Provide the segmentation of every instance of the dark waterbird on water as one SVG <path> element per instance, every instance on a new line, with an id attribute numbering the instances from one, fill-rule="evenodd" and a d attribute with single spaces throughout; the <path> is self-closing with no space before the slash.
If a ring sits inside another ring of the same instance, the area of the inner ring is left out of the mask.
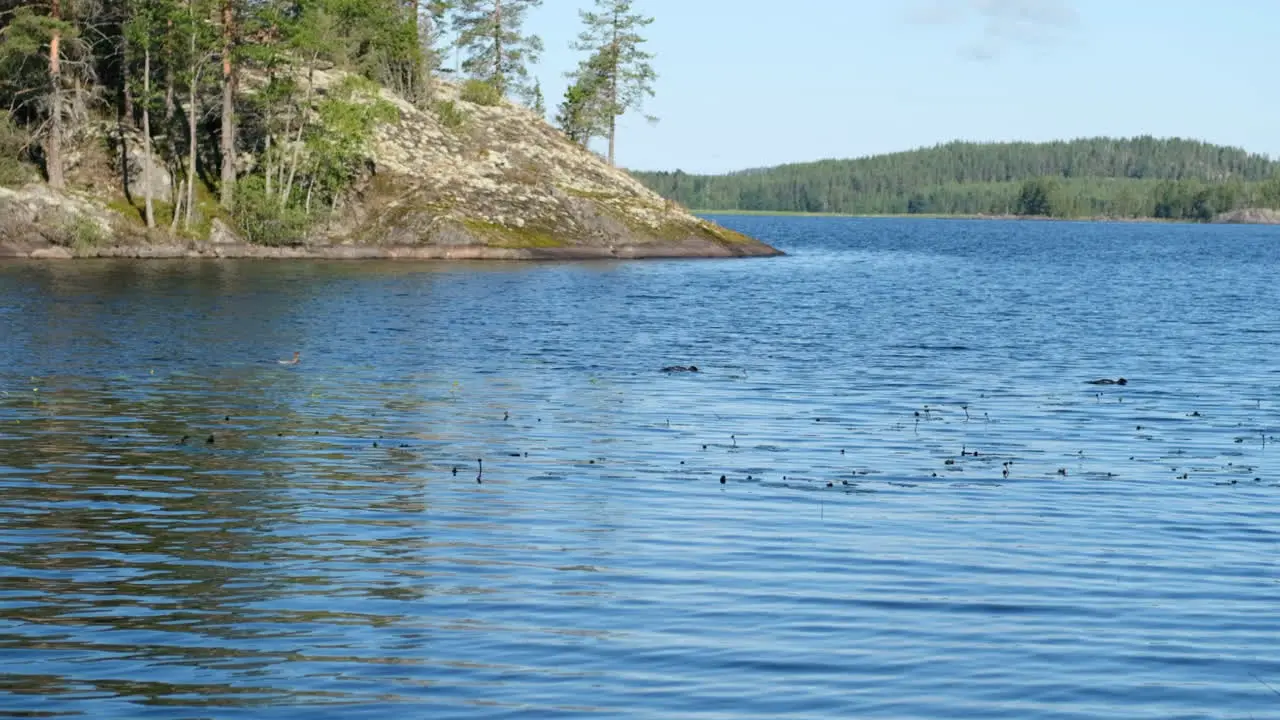
<path id="1" fill-rule="evenodd" d="M 699 367 L 692 365 L 687 366 L 677 365 L 663 367 L 661 372 L 670 373 L 683 373 L 681 372 L 695 373 L 699 373 Z"/>
<path id="2" fill-rule="evenodd" d="M 1128 384 L 1127 378 L 1121 377 L 1117 379 L 1110 379 L 1106 378 L 1088 381 L 1087 384 L 1096 385 L 1115 385 L 1124 386 Z"/>
<path id="3" fill-rule="evenodd" d="M 478 467 L 478 473 L 476 479 L 477 484 L 482 484 L 483 463 L 482 459 L 477 459 Z"/>

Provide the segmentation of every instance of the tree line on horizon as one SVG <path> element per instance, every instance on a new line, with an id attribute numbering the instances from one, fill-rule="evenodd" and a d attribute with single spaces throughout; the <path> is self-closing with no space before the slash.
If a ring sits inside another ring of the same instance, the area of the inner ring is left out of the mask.
<path id="1" fill-rule="evenodd" d="M 681 172 L 633 172 L 640 181 L 666 198 L 696 209 L 857 214 L 1028 215 L 1059 217 L 1159 218 L 1207 221 L 1217 214 L 1245 207 L 1280 208 L 1280 162 L 1244 150 L 1188 140 L 1140 137 L 1131 139 L 1095 138 L 1045 143 L 988 143 L 954 142 L 911 151 L 850 160 L 830 160 L 743 171 L 722 175 L 694 175 Z"/>
<path id="2" fill-rule="evenodd" d="M 0 0 L 0 185 L 18 185 L 40 176 L 55 189 L 66 188 L 73 155 L 105 137 L 119 166 L 114 180 L 149 229 L 167 222 L 171 231 L 190 233 L 217 214 L 233 220 L 252 241 L 293 242 L 335 209 L 362 174 L 376 127 L 397 117 L 396 107 L 378 98 L 384 87 L 455 127 L 465 120 L 465 110 L 437 96 L 436 81 L 447 73 L 440 59 L 453 50 L 462 55 L 461 99 L 478 104 L 521 102 L 545 117 L 546 109 L 533 69 L 543 50 L 541 39 L 525 30 L 527 14 L 540 0 Z M 653 19 L 633 10 L 633 0 L 595 0 L 591 10 L 579 10 L 584 30 L 573 46 L 582 57 L 558 110 L 558 124 L 568 137 L 586 146 L 594 139 L 607 139 L 609 161 L 614 161 L 618 117 L 637 108 L 652 94 L 655 75 L 642 33 Z M 149 174 L 162 166 L 172 180 L 171 203 L 158 203 Z M 345 71 L 342 83 L 320 94 L 311 81 L 318 72 L 334 68 Z M 126 159 L 139 152 L 145 157 L 138 170 Z"/>

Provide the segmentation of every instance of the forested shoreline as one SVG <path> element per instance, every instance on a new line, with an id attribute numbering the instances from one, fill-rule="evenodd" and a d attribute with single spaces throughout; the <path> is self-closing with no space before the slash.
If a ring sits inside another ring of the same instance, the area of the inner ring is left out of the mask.
<path id="1" fill-rule="evenodd" d="M 1154 218 L 1203 221 L 1239 208 L 1280 208 L 1280 162 L 1239 149 L 1186 140 L 1143 137 L 1128 139 L 1098 138 L 1049 143 L 950 143 L 929 148 L 852 160 L 832 160 L 744 171 L 725 175 L 693 175 L 680 172 L 634 172 L 637 178 L 666 198 L 700 210 L 732 210 L 871 215 L 1013 215 L 1070 218 Z"/>
<path id="2" fill-rule="evenodd" d="M 151 228 L 193 237 L 208 234 L 211 220 L 221 217 L 252 242 L 282 245 L 299 241 L 312 227 L 339 212 L 347 196 L 370 176 L 371 145 L 378 127 L 397 121 L 400 100 L 436 115 L 443 126 L 465 133 L 469 106 L 520 104 L 546 117 L 536 66 L 543 48 L 541 39 L 525 30 L 527 16 L 542 0 L 7 0 L 0 0 L 0 188 L 44 181 L 51 190 L 90 192 Z M 580 12 L 583 32 L 574 47 L 582 57 L 556 115 L 563 133 L 585 146 L 598 138 L 607 139 L 612 161 L 619 116 L 636 109 L 653 91 L 654 74 L 641 32 L 653 19 L 632 10 L 632 0 L 598 0 Z M 437 81 L 459 74 L 441 66 L 441 56 L 461 55 L 458 102 L 437 96 Z M 335 69 L 343 80 L 330 88 L 315 84 L 316 74 Z"/>

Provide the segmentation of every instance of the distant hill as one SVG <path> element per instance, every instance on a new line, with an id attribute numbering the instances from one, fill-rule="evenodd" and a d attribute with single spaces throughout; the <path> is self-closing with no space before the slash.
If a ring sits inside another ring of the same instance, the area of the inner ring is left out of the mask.
<path id="1" fill-rule="evenodd" d="M 1241 149 L 1188 140 L 1139 137 L 1127 139 L 1095 138 L 1043 143 L 987 143 L 953 142 L 929 148 L 848 160 L 829 160 L 742 171 L 724 175 L 692 175 L 681 172 L 633 172 L 640 181 L 663 196 L 695 209 L 880 214 L 1028 214 L 1061 216 L 1165 217 L 1179 219 L 1203 219 L 1243 207 L 1280 207 L 1280 162 Z"/>

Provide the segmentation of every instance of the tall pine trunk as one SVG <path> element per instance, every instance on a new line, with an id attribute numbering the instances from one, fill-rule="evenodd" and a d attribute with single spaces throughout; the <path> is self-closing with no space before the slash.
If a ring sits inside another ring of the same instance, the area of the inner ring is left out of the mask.
<path id="1" fill-rule="evenodd" d="M 121 65 L 122 107 L 122 126 L 134 127 L 134 105 L 132 89 L 130 81 L 129 63 L 126 59 Z M 129 59 L 131 51 L 128 33 L 122 31 L 120 57 Z"/>
<path id="2" fill-rule="evenodd" d="M 618 31 L 621 20 L 616 5 L 613 17 L 612 38 L 610 49 L 611 68 L 609 82 L 609 90 L 610 94 L 608 111 L 609 119 L 608 163 L 612 166 L 616 166 L 615 157 L 618 98 L 618 77 L 620 69 L 620 51 L 618 37 Z"/>
<path id="3" fill-rule="evenodd" d="M 493 83 L 501 96 L 505 96 L 505 79 L 502 67 L 503 52 L 502 7 L 502 0 L 495 0 L 494 8 L 494 26 L 495 54 L 494 61 L 495 65 Z"/>
<path id="4" fill-rule="evenodd" d="M 220 149 L 222 156 L 220 189 L 222 206 L 227 209 L 231 209 L 234 201 L 233 192 L 236 179 L 235 162 L 235 125 L 234 108 L 235 78 L 232 54 L 234 37 L 234 9 L 232 0 L 223 0 L 222 14 L 223 34 L 222 59 L 222 120 Z"/>
<path id="5" fill-rule="evenodd" d="M 608 163 L 612 166 L 616 166 L 615 156 L 616 134 L 616 115 L 610 113 L 609 126 Z"/>
<path id="6" fill-rule="evenodd" d="M 121 113 L 119 117 L 118 130 L 120 146 L 119 150 L 121 183 L 126 198 L 131 204 L 133 200 L 128 160 L 128 136 L 126 130 L 133 126 L 133 96 L 130 84 L 129 62 L 130 52 L 129 34 L 123 31 L 124 24 L 127 20 L 121 19 L 121 26 L 122 30 L 121 35 L 120 56 L 123 60 L 120 67 L 121 77 Z"/>
<path id="7" fill-rule="evenodd" d="M 192 220 L 194 201 L 194 186 L 196 181 L 198 148 L 197 127 L 200 115 L 198 90 L 202 74 L 203 64 L 197 52 L 197 40 L 196 31 L 191 29 L 189 39 L 189 55 L 191 64 L 188 89 L 188 107 L 187 111 L 188 147 L 185 212 L 183 222 L 183 230 L 189 230 Z M 187 12 L 194 21 L 192 0 L 187 0 Z"/>
<path id="8" fill-rule="evenodd" d="M 174 203 L 171 220 L 168 232 L 172 235 L 176 235 L 179 222 L 181 216 L 185 190 L 183 181 L 179 181 L 177 187 L 174 191 Z"/>
<path id="9" fill-rule="evenodd" d="M 173 121 L 176 111 L 175 75 L 174 70 L 174 64 L 171 60 L 165 63 L 165 83 L 166 87 L 165 100 L 165 127 L 164 131 L 166 136 L 173 130 Z M 173 36 L 173 22 L 171 18 L 167 21 L 166 32 L 168 36 Z"/>
<path id="10" fill-rule="evenodd" d="M 194 185 L 196 180 L 197 166 L 197 121 L 199 116 L 197 87 L 200 72 L 196 71 L 189 86 L 188 127 L 188 160 L 186 190 L 187 196 L 183 226 L 184 230 L 189 230 L 192 218 L 194 199 Z M 192 57 L 195 57 L 194 49 L 195 39 L 193 34 L 191 42 L 192 50 Z"/>
<path id="11" fill-rule="evenodd" d="M 62 89 L 60 53 L 61 49 L 61 31 L 56 24 L 51 35 L 49 70 L 51 86 L 51 122 L 45 149 L 46 170 L 49 184 L 58 190 L 65 186 L 63 170 L 61 142 L 63 130 L 62 125 Z M 52 0 L 52 13 L 53 21 L 60 24 L 61 18 L 61 0 Z"/>
<path id="12" fill-rule="evenodd" d="M 153 179 L 152 168 L 153 162 L 150 120 L 151 80 L 151 60 L 150 43 L 145 43 L 144 48 L 144 95 L 142 109 L 144 160 L 143 174 L 144 192 L 145 218 L 147 228 L 151 229 L 155 228 L 155 222 L 153 196 Z"/>

